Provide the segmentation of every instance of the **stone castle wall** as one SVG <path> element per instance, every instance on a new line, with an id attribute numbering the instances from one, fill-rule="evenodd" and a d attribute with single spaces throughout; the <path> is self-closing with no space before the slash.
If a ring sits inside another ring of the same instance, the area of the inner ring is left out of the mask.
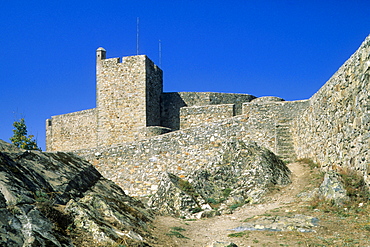
<path id="1" fill-rule="evenodd" d="M 184 121 L 183 127 L 189 127 L 199 123 L 231 117 L 237 114 L 241 114 L 242 103 L 250 101 L 256 97 L 247 94 L 207 93 L 193 93 L 189 92 L 179 93 L 163 93 L 163 72 L 149 59 L 145 55 L 124 57 L 123 59 L 117 58 L 106 59 L 106 51 L 100 47 L 96 52 L 96 62 L 97 108 L 91 111 L 55 116 L 47 121 L 47 151 L 72 151 L 81 148 L 102 147 L 145 139 L 154 135 L 166 133 L 180 128 L 180 122 Z M 181 107 L 196 106 L 205 106 L 196 110 L 184 109 L 180 115 Z M 221 106 L 221 104 L 231 104 L 228 106 Z M 91 126 L 85 127 L 86 123 Z M 87 133 L 79 133 L 81 131 Z"/>
<path id="2" fill-rule="evenodd" d="M 204 122 L 208 122 L 217 121 L 221 119 L 229 118 L 235 116 L 234 109 L 235 104 L 225 104 L 221 105 L 212 105 L 202 106 L 182 107 L 180 110 L 180 129 L 184 129 L 196 126 Z"/>
<path id="3" fill-rule="evenodd" d="M 291 121 L 302 114 L 303 110 L 307 108 L 309 104 L 309 100 L 299 100 L 295 101 L 284 101 L 270 102 L 270 101 L 259 103 L 255 103 L 258 101 L 253 101 L 250 103 L 243 103 L 243 114 L 254 120 L 256 122 L 264 122 L 266 123 L 265 127 L 271 128 L 279 123 L 283 123 Z"/>
<path id="4" fill-rule="evenodd" d="M 272 99 L 268 98 L 263 100 L 256 99 L 249 103 L 243 103 L 243 114 L 249 119 L 249 123 L 253 126 L 254 133 L 250 135 L 266 138 L 269 142 L 269 145 L 263 145 L 284 159 L 292 161 L 296 158 L 293 145 L 295 145 L 292 135 L 291 125 L 294 118 L 299 118 L 303 111 L 309 106 L 309 100 L 291 101 L 268 101 Z"/>
<path id="5" fill-rule="evenodd" d="M 48 151 L 52 151 L 73 150 L 84 148 L 89 148 L 96 147 L 97 141 L 97 120 L 96 109 L 91 109 L 67 114 L 54 116 L 50 119 L 46 120 L 46 147 Z"/>
<path id="6" fill-rule="evenodd" d="M 175 92 L 171 93 L 163 93 L 161 101 L 161 114 L 162 118 L 161 122 L 161 126 L 164 126 L 176 130 L 180 129 L 181 124 L 180 109 L 184 107 L 201 106 L 208 106 L 204 108 L 199 108 L 193 111 L 195 115 L 194 118 L 202 119 L 199 116 L 201 109 L 203 109 L 206 111 L 213 105 L 230 104 L 234 104 L 234 111 L 232 116 L 238 115 L 242 114 L 242 104 L 250 101 L 256 98 L 255 96 L 247 94 L 219 93 L 209 92 Z M 184 119 L 185 113 L 188 112 L 189 118 L 191 118 L 190 113 L 192 110 L 190 109 L 187 111 L 183 109 L 182 115 L 182 119 Z M 218 111 L 216 107 L 214 111 Z M 204 114 L 208 114 L 205 111 Z"/>
<path id="7" fill-rule="evenodd" d="M 361 46 L 331 78 L 310 100 L 310 105 L 304 112 L 301 117 L 296 119 L 293 130 L 295 139 L 297 156 L 301 158 L 308 157 L 313 159 L 328 169 L 338 166 L 347 167 L 361 171 L 369 184 L 370 166 L 370 54 L 370 36 L 368 36 Z"/>
<path id="8" fill-rule="evenodd" d="M 105 59 L 101 61 L 101 71 L 97 75 L 97 98 L 98 120 L 98 146 L 108 146 L 116 143 L 135 140 L 133 135 L 137 128 L 142 128 L 146 126 L 145 91 L 145 84 L 141 83 L 145 80 L 145 63 L 144 56 L 137 57 L 128 57 L 121 63 L 119 58 Z M 136 110 L 134 111 L 126 109 L 130 107 Z"/>
<path id="9" fill-rule="evenodd" d="M 160 102 L 163 91 L 163 73 L 161 69 L 154 64 L 151 60 L 146 57 L 146 92 L 146 126 L 161 126 L 161 104 Z"/>
<path id="10" fill-rule="evenodd" d="M 75 153 L 90 161 L 105 177 L 110 179 L 122 187 L 125 191 L 131 195 L 138 196 L 148 195 L 156 191 L 159 180 L 160 174 L 165 171 L 173 173 L 181 177 L 199 168 L 213 166 L 220 157 L 223 144 L 235 140 L 240 140 L 246 142 L 254 141 L 259 145 L 271 150 L 275 152 L 276 143 L 279 139 L 279 134 L 276 130 L 274 125 L 271 125 L 272 119 L 281 119 L 281 111 L 295 115 L 299 115 L 302 109 L 307 105 L 307 101 L 290 102 L 288 101 L 283 103 L 277 102 L 266 103 L 270 106 L 271 111 L 266 110 L 265 114 L 269 115 L 270 119 L 257 118 L 257 110 L 261 111 L 262 106 L 258 103 L 255 104 L 247 103 L 242 106 L 248 108 L 242 111 L 255 112 L 256 114 L 242 115 L 216 121 L 204 122 L 193 127 L 172 132 L 162 135 L 149 138 L 141 141 L 101 148 L 78 150 Z"/>
<path id="11" fill-rule="evenodd" d="M 253 131 L 247 130 L 248 126 L 248 120 L 241 116 L 236 117 L 218 122 L 203 123 L 195 127 L 168 133 L 163 135 L 157 136 L 137 142 L 128 143 L 111 147 L 80 150 L 75 151 L 75 153 L 88 160 L 101 172 L 103 176 L 112 180 L 120 186 L 129 194 L 135 196 L 140 196 L 147 195 L 156 192 L 161 173 L 165 171 L 171 172 L 181 177 L 194 170 L 206 166 L 211 166 L 219 157 L 218 149 L 226 142 L 232 139 L 250 141 L 248 133 Z"/>

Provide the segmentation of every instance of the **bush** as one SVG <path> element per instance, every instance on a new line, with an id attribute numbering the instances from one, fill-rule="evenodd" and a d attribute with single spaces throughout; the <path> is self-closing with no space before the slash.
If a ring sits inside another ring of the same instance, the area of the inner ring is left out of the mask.
<path id="1" fill-rule="evenodd" d="M 24 118 L 21 118 L 20 121 L 16 121 L 12 124 L 15 129 L 13 129 L 13 135 L 10 139 L 12 143 L 13 144 L 18 147 L 21 148 L 29 150 L 41 150 L 37 145 L 36 141 L 32 139 L 35 136 L 31 135 L 27 136 L 27 126 L 26 126 Z"/>

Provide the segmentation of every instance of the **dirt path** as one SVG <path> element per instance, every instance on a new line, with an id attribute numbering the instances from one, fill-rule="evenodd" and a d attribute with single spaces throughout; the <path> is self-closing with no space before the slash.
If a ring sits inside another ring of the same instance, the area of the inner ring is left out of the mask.
<path id="1" fill-rule="evenodd" d="M 191 246 L 206 246 L 215 241 L 232 242 L 240 246 L 265 246 L 261 243 L 266 242 L 276 241 L 276 233 L 270 235 L 262 232 L 249 232 L 250 236 L 239 238 L 231 238 L 227 236 L 234 231 L 229 230 L 242 225 L 242 221 L 253 216 L 262 215 L 269 211 L 274 210 L 282 211 L 286 212 L 290 211 L 296 211 L 301 202 L 298 201 L 296 195 L 307 187 L 310 181 L 310 170 L 307 165 L 299 163 L 292 163 L 287 166 L 292 172 L 292 183 L 276 192 L 267 195 L 264 203 L 253 205 L 246 205 L 236 210 L 233 214 L 220 216 L 212 218 L 193 221 L 188 221 L 166 216 L 157 217 L 154 223 L 155 228 L 153 234 L 159 241 L 157 246 L 169 246 L 173 247 L 180 246 L 184 247 Z M 180 238 L 167 235 L 172 227 L 180 227 L 186 230 L 180 232 L 187 238 Z M 284 236 L 280 234 L 278 237 Z M 261 237 L 264 240 L 261 242 Z"/>

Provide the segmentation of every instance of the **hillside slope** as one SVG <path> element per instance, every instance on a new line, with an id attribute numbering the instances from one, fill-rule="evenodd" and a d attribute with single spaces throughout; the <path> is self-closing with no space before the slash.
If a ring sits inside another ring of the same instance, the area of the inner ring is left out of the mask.
<path id="1" fill-rule="evenodd" d="M 212 218 L 193 220 L 186 220 L 165 216 L 155 217 L 153 235 L 161 240 L 156 246 L 171 247 L 180 246 L 184 247 L 193 246 L 210 246 L 217 241 L 227 243 L 235 243 L 238 247 L 245 246 L 368 246 L 370 242 L 370 220 L 367 213 L 370 208 L 367 203 L 361 204 L 352 204 L 341 206 L 332 206 L 330 202 L 321 201 L 315 198 L 311 201 L 305 196 L 319 186 L 323 179 L 323 175 L 315 168 L 310 168 L 308 164 L 298 163 L 292 163 L 287 166 L 292 172 L 292 183 L 288 186 L 277 188 L 264 197 L 264 202 L 259 204 L 245 205 L 235 210 L 233 214 L 219 216 Z M 291 231 L 276 231 L 266 230 L 272 222 L 263 225 L 263 220 L 272 219 L 291 226 L 290 218 L 298 219 L 293 224 L 302 226 L 312 230 L 311 232 Z M 266 228 L 259 230 L 231 231 L 233 229 L 252 224 L 264 226 Z M 307 224 L 304 220 L 310 217 L 318 219 L 317 225 Z"/>
<path id="2" fill-rule="evenodd" d="M 126 195 L 123 190 L 112 182 L 102 177 L 100 173 L 90 164 L 75 155 L 60 152 L 50 153 L 24 150 L 16 148 L 12 145 L 0 140 L 0 246 L 88 246 L 118 242 L 127 243 L 131 246 L 145 246 L 145 239 L 151 239 L 151 235 L 147 232 L 148 226 L 152 219 L 152 215 L 141 202 Z"/>

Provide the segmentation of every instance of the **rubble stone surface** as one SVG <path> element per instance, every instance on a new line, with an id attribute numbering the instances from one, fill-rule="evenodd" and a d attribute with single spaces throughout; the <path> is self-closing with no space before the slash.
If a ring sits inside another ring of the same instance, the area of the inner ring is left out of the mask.
<path id="1" fill-rule="evenodd" d="M 40 151 L 30 151 L 16 148 L 12 145 L 0 140 L 0 246 L 74 246 L 68 231 L 79 232 L 80 237 L 89 236 L 98 243 L 112 242 L 123 238 L 130 242 L 143 242 L 151 236 L 146 230 L 153 215 L 145 207 L 142 203 L 126 195 L 121 188 L 103 177 L 92 165 L 75 155 L 58 152 L 52 153 L 44 153 Z"/>

